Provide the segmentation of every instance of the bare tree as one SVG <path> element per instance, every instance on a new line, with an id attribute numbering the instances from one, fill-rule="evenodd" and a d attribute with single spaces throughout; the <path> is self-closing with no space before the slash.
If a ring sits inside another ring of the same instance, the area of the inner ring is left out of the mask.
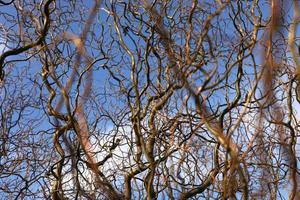
<path id="1" fill-rule="evenodd" d="M 127 0 L 64 1 L 54 0 L 13 0 L 8 2 L 0 0 L 0 125 L 0 195 L 7 199 L 208 199 L 299 199 L 299 146 L 298 142 L 299 102 L 299 75 L 300 65 L 298 47 L 299 2 L 273 0 L 267 1 L 193 0 L 143 1 Z"/>

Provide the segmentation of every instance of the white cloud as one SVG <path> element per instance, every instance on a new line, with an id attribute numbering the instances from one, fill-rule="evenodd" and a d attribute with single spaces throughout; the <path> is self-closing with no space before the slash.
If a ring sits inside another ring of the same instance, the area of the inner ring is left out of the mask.
<path id="1" fill-rule="evenodd" d="M 5 39 L 0 36 L 0 54 L 1 54 L 7 49 L 6 44 L 6 43 Z"/>

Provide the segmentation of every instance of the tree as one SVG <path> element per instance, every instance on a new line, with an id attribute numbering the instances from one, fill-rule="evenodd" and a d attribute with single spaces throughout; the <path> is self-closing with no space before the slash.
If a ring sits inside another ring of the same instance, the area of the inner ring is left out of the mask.
<path id="1" fill-rule="evenodd" d="M 299 6 L 297 1 L 292 2 L 276 0 L 265 1 L 195 0 L 188 1 L 170 0 L 166 1 L 128 0 L 95 1 L 13 0 L 9 2 L 0 1 L 1 12 L 0 17 L 1 30 L 0 47 L 0 108 L 1 114 L 0 195 L 7 199 L 213 199 L 287 199 L 299 199 L 298 145 L 299 95 L 298 89 L 300 64 L 297 45 L 298 41 Z"/>

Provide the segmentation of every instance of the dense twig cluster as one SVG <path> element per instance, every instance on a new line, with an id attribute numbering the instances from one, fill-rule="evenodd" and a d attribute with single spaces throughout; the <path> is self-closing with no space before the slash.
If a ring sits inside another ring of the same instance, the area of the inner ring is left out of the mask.
<path id="1" fill-rule="evenodd" d="M 278 0 L 263 1 L 221 0 L 212 1 L 184 0 L 155 1 L 115 0 L 75 1 L 43 0 L 39 2 L 30 0 L 15 0 L 8 2 L 0 1 L 0 156 L 0 195 L 8 199 L 46 198 L 57 199 L 260 199 L 298 199 L 299 188 L 298 118 L 299 98 L 299 56 L 297 50 L 297 27 L 300 19 L 298 3 Z"/>

